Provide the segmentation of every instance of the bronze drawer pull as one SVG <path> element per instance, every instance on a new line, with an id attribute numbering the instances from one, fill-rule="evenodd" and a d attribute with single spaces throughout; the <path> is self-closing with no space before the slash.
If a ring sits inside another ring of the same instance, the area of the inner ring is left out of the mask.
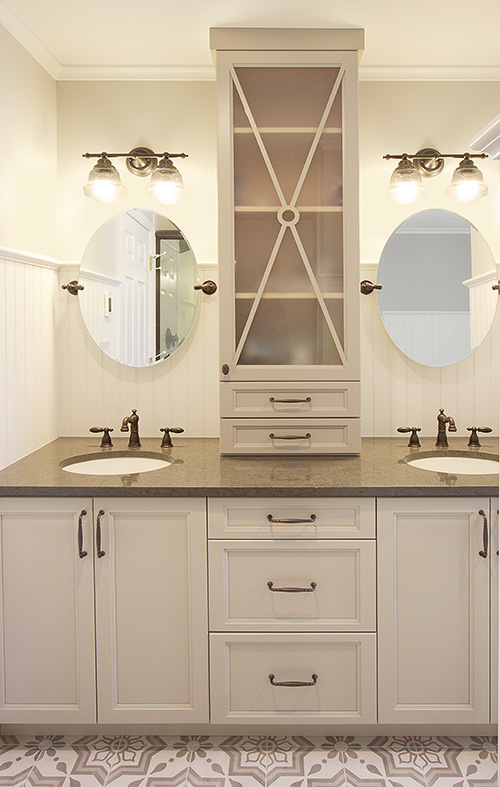
<path id="1" fill-rule="evenodd" d="M 311 398 L 309 395 L 307 398 L 303 399 L 275 399 L 274 397 L 270 397 L 269 401 L 272 403 L 309 403 L 311 402 Z"/>
<path id="2" fill-rule="evenodd" d="M 483 558 L 488 558 L 488 521 L 485 513 L 482 509 L 478 511 L 479 515 L 483 517 L 483 550 L 480 550 L 478 554 Z"/>
<path id="3" fill-rule="evenodd" d="M 317 582 L 311 582 L 310 587 L 306 588 L 298 587 L 274 587 L 272 581 L 268 581 L 267 585 L 270 591 L 275 592 L 298 593 L 303 593 L 314 592 L 317 586 Z"/>
<path id="4" fill-rule="evenodd" d="M 101 509 L 98 513 L 97 517 L 96 534 L 96 540 L 97 556 L 100 560 L 105 555 L 105 551 L 101 547 L 101 517 L 106 513 Z"/>
<path id="5" fill-rule="evenodd" d="M 317 684 L 318 674 L 312 674 L 312 682 L 300 681 L 291 681 L 275 682 L 274 677 L 275 679 L 275 674 L 269 674 L 269 680 L 272 686 L 285 687 L 294 687 L 313 686 Z"/>
<path id="6" fill-rule="evenodd" d="M 277 519 L 273 518 L 273 514 L 268 514 L 267 519 L 270 523 L 277 524 L 293 524 L 314 523 L 316 520 L 316 516 L 313 512 L 309 518 L 299 518 Z"/>
<path id="7" fill-rule="evenodd" d="M 83 517 L 86 516 L 87 512 L 86 510 L 81 510 L 78 521 L 78 546 L 79 558 L 81 559 L 85 558 L 88 554 L 83 548 Z"/>
<path id="8" fill-rule="evenodd" d="M 274 433 L 270 433 L 269 436 L 272 440 L 279 439 L 293 440 L 308 439 L 312 436 L 309 432 L 304 435 L 275 435 Z"/>

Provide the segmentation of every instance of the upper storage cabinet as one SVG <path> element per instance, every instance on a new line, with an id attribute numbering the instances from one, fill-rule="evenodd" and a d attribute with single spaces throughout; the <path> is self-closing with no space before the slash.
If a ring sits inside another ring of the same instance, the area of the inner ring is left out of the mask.
<path id="1" fill-rule="evenodd" d="M 363 31 L 212 30 L 212 47 L 218 50 L 219 34 L 223 34 L 217 57 L 219 116 L 219 165 L 221 341 L 222 381 L 359 380 L 358 281 L 357 65 Z M 248 51 L 222 51 L 233 35 L 237 45 L 241 31 Z M 357 51 L 340 51 L 343 33 L 349 33 L 348 45 Z"/>
<path id="2" fill-rule="evenodd" d="M 220 361 L 222 389 L 228 388 L 221 398 L 222 419 L 253 418 L 258 412 L 235 410 L 226 404 L 236 400 L 240 384 L 265 384 L 265 400 L 287 405 L 269 413 L 278 418 L 301 416 L 299 443 L 286 443 L 286 452 L 326 453 L 357 452 L 359 424 L 343 424 L 335 438 L 313 446 L 314 438 L 303 418 L 319 418 L 313 394 L 321 383 L 336 381 L 352 385 L 359 386 L 359 297 L 357 76 L 358 54 L 363 44 L 363 30 L 211 30 L 211 45 L 216 51 L 219 121 L 219 239 L 221 327 Z M 246 442 L 251 453 L 282 453 L 285 447 L 266 433 L 237 432 L 242 423 L 222 421 L 222 453 L 244 453 Z M 359 419 L 359 411 L 343 409 L 348 418 Z M 274 381 L 282 385 L 274 395 L 267 384 Z M 312 391 L 305 391 L 299 381 L 307 381 Z"/>

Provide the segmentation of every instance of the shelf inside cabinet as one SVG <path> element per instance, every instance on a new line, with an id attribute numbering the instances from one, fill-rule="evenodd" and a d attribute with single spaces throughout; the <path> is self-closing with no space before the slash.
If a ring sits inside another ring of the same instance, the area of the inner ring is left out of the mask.
<path id="1" fill-rule="evenodd" d="M 311 127 L 257 127 L 257 131 L 261 134 L 310 134 L 315 135 L 317 132 L 317 128 Z M 244 127 L 235 127 L 233 130 L 234 134 L 252 134 L 254 133 L 252 128 L 248 126 Z M 342 129 L 337 127 L 325 127 L 321 133 L 324 134 L 342 134 Z"/>
<path id="2" fill-rule="evenodd" d="M 274 206 L 258 205 L 253 206 L 245 205 L 234 205 L 234 211 L 238 213 L 265 213 L 272 212 L 277 213 L 282 207 L 278 205 Z M 301 213 L 324 213 L 341 212 L 343 211 L 343 207 L 339 205 L 332 205 L 330 206 L 301 206 L 296 209 Z"/>
<path id="3" fill-rule="evenodd" d="M 265 292 L 261 295 L 261 299 L 306 299 L 317 300 L 317 295 L 313 292 Z M 321 293 L 322 299 L 343 299 L 345 295 L 341 292 L 329 292 L 325 293 Z M 238 292 L 234 295 L 238 299 L 248 299 L 253 300 L 257 297 L 257 292 L 243 292 L 239 293 Z"/>

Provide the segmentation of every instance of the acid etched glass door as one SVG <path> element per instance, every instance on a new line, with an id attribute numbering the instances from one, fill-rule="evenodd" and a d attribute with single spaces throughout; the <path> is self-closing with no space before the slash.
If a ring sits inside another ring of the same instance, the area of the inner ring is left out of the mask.
<path id="1" fill-rule="evenodd" d="M 297 379 L 301 374 L 309 379 L 323 379 L 332 374 L 332 368 L 343 370 L 346 380 L 351 356 L 346 327 L 346 222 L 344 177 L 345 70 L 343 65 L 232 65 L 229 70 L 231 98 L 234 187 L 233 217 L 234 293 L 234 331 L 231 367 L 234 379 L 255 379 L 257 366 L 261 377 Z"/>

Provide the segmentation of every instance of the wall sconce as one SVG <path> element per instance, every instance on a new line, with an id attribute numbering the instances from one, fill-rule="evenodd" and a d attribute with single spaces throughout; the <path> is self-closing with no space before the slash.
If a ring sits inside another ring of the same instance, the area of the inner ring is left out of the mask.
<path id="1" fill-rule="evenodd" d="M 149 148 L 138 147 L 133 149 L 128 153 L 86 153 L 81 155 L 86 158 L 97 158 L 98 160 L 89 174 L 88 182 L 83 188 L 84 194 L 101 203 L 111 203 L 127 195 L 127 187 L 121 183 L 120 176 L 110 159 L 115 158 L 125 158 L 127 168 L 132 174 L 145 177 L 151 174 L 150 184 L 146 188 L 147 194 L 164 204 L 172 204 L 180 200 L 185 191 L 181 175 L 170 159 L 175 158 L 187 158 L 187 153 L 155 153 Z"/>
<path id="2" fill-rule="evenodd" d="M 432 148 L 420 149 L 416 154 L 384 155 L 383 159 L 398 159 L 399 163 L 391 177 L 388 192 L 392 199 L 400 204 L 411 204 L 424 195 L 427 189 L 421 177 L 432 177 L 438 174 L 444 169 L 444 158 L 451 158 L 462 159 L 454 172 L 451 184 L 446 189 L 447 196 L 463 203 L 473 202 L 487 194 L 488 188 L 484 183 L 482 174 L 471 158 L 488 158 L 488 153 L 472 154 L 468 153 L 456 154 L 443 154 Z"/>

